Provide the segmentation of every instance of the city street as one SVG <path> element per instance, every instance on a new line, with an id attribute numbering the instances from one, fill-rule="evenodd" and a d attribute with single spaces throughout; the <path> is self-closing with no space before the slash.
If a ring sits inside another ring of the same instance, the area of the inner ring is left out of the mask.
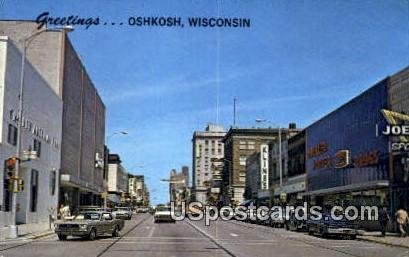
<path id="1" fill-rule="evenodd" d="M 51 235 L 37 240 L 1 243 L 0 257 L 17 256 L 85 256 L 177 256 L 285 256 L 291 257 L 302 256 L 312 256 L 316 257 L 339 256 L 373 257 L 390 256 L 409 256 L 409 252 L 407 249 L 354 240 L 323 239 L 302 233 L 293 232 L 234 221 L 227 222 L 223 221 L 213 222 L 210 227 L 206 227 L 202 221 L 198 222 L 185 221 L 173 223 L 154 223 L 151 214 L 137 214 L 131 221 L 127 221 L 120 238 L 103 237 L 93 241 L 71 238 L 67 241 L 59 241 L 56 235 Z"/>

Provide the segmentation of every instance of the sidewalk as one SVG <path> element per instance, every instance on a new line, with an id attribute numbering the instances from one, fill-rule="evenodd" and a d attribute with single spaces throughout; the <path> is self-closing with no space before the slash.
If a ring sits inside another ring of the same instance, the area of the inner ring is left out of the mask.
<path id="1" fill-rule="evenodd" d="M 359 234 L 357 238 L 359 240 L 373 242 L 382 244 L 390 246 L 402 247 L 407 248 L 409 249 L 409 236 L 405 237 L 400 237 L 399 234 L 395 233 L 386 233 L 386 236 L 384 237 L 381 236 L 381 232 L 373 232 L 359 231 Z"/>
<path id="2" fill-rule="evenodd" d="M 20 240 L 25 240 L 41 238 L 42 237 L 47 236 L 54 233 L 53 229 L 50 229 L 48 221 L 43 223 L 27 224 L 18 225 L 18 238 L 13 239 L 9 238 L 9 227 L 1 227 L 0 230 L 0 242 L 4 242 Z"/>

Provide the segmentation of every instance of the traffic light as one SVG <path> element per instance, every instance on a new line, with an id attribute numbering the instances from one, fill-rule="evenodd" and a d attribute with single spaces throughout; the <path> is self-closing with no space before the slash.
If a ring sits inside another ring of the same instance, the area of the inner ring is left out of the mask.
<path id="1" fill-rule="evenodd" d="M 17 181 L 17 192 L 23 192 L 24 190 L 24 180 L 20 178 L 18 178 Z"/>

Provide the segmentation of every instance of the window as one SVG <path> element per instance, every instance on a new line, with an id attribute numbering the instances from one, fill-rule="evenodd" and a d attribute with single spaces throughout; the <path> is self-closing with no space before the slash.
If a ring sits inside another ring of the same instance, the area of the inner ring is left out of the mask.
<path id="1" fill-rule="evenodd" d="M 30 183 L 31 188 L 30 193 L 31 197 L 30 202 L 30 211 L 32 212 L 36 212 L 37 208 L 38 192 L 38 171 L 36 170 L 32 170 L 31 173 L 31 185 Z"/>
<path id="2" fill-rule="evenodd" d="M 240 156 L 240 165 L 245 166 L 246 164 L 246 158 L 247 160 L 246 156 Z"/>
<path id="3" fill-rule="evenodd" d="M 244 150 L 247 149 L 247 145 L 246 141 L 240 141 L 239 144 L 239 148 L 240 150 Z"/>
<path id="4" fill-rule="evenodd" d="M 52 170 L 50 174 L 50 195 L 55 195 L 56 187 L 56 171 L 54 170 Z"/>
<path id="5" fill-rule="evenodd" d="M 37 152 L 37 157 L 39 158 L 41 154 L 41 141 L 40 141 L 36 139 L 34 139 L 34 143 L 32 144 L 34 144 L 34 148 L 33 150 Z"/>
<path id="6" fill-rule="evenodd" d="M 248 149 L 253 150 L 255 149 L 255 142 L 253 141 L 249 141 L 248 144 Z"/>
<path id="7" fill-rule="evenodd" d="M 17 127 L 13 126 L 15 125 L 9 124 L 8 129 L 8 133 L 7 142 L 12 145 L 15 146 L 17 145 Z"/>
<path id="8" fill-rule="evenodd" d="M 208 173 L 203 174 L 206 176 L 207 176 L 210 174 Z"/>

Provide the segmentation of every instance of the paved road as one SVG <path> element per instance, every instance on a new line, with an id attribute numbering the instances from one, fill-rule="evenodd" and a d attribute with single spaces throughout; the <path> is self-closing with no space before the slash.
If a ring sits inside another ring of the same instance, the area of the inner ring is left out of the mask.
<path id="1" fill-rule="evenodd" d="M 54 235 L 37 240 L 15 243 L 0 244 L 0 257 L 29 256 L 37 257 L 54 256 L 108 257 L 119 256 L 169 257 L 178 256 L 184 257 L 213 256 L 223 257 L 227 256 L 248 257 L 270 256 L 285 257 L 328 257 L 332 256 L 341 257 L 380 257 L 384 256 L 397 257 L 409 257 L 409 253 L 407 249 L 354 240 L 345 240 L 323 239 L 309 235 L 234 221 L 226 222 L 221 221 L 213 222 L 210 227 L 204 226 L 203 222 L 184 221 L 175 223 L 164 223 L 154 224 L 151 216 L 147 214 L 137 215 L 132 221 L 127 221 L 121 238 L 104 237 L 93 241 L 74 239 L 62 242 Z"/>

